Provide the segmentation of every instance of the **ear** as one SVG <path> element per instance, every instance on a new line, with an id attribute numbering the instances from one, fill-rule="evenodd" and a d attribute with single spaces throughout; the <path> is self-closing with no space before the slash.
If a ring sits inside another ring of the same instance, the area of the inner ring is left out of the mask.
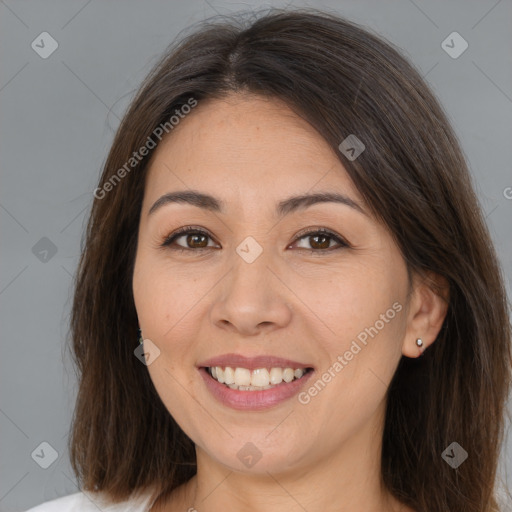
<path id="1" fill-rule="evenodd" d="M 405 336 L 402 347 L 402 354 L 407 357 L 414 358 L 419 357 L 427 347 L 434 343 L 445 319 L 449 303 L 449 284 L 445 278 L 432 272 L 427 272 L 425 276 L 414 275 L 412 281 L 412 288 L 407 315 L 407 324 Z M 420 348 L 416 343 L 416 339 L 421 339 L 423 344 Z"/>

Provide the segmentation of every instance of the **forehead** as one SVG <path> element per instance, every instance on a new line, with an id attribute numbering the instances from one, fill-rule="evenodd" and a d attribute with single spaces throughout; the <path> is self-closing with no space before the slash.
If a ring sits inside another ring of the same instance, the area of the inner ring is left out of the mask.
<path id="1" fill-rule="evenodd" d="M 228 200 L 246 201 L 253 197 L 259 201 L 276 200 L 292 192 L 303 193 L 317 189 L 329 189 L 351 194 L 354 199 L 361 199 L 335 152 L 312 126 L 286 106 L 282 101 L 248 94 L 234 94 L 224 99 L 210 99 L 198 104 L 161 142 L 153 155 L 146 182 L 146 197 L 148 202 L 171 190 L 188 188 L 204 190 Z"/>

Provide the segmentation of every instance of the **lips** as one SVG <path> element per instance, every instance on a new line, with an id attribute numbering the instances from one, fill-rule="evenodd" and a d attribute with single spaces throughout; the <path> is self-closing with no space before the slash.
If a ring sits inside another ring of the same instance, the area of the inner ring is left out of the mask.
<path id="1" fill-rule="evenodd" d="M 297 395 L 314 373 L 313 366 L 301 362 L 275 356 L 265 356 L 247 357 L 237 354 L 226 354 L 221 356 L 214 357 L 204 361 L 197 365 L 200 374 L 210 394 L 219 402 L 224 405 L 237 410 L 256 411 L 274 407 Z M 260 369 L 267 368 L 278 369 L 276 368 L 296 369 L 297 373 L 303 375 L 288 382 L 284 381 L 276 385 L 262 387 L 261 390 L 253 386 L 228 386 L 218 381 L 210 372 L 215 368 L 243 369 L 247 373 Z"/>

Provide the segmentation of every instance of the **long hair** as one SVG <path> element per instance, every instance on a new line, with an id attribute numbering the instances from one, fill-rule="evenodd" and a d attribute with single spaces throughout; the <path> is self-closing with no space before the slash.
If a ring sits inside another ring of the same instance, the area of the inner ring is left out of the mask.
<path id="1" fill-rule="evenodd" d="M 417 511 L 486 512 L 496 510 L 495 485 L 512 364 L 510 325 L 503 279 L 460 146 L 440 104 L 412 65 L 388 42 L 353 23 L 329 13 L 306 9 L 293 11 L 273 10 L 253 19 L 239 17 L 203 22 L 198 29 L 172 45 L 146 78 L 119 126 L 95 193 L 76 278 L 71 317 L 71 347 L 80 382 L 69 442 L 71 464 L 83 489 L 105 493 L 113 503 L 122 501 L 138 490 L 153 487 L 164 496 L 196 474 L 195 446 L 164 407 L 145 368 L 133 354 L 137 344 L 137 318 L 132 291 L 132 279 L 145 177 L 154 148 L 135 162 L 130 160 L 162 125 L 172 138 L 171 115 L 184 106 L 245 91 L 284 101 L 295 113 L 309 122 L 334 150 L 374 215 L 386 225 L 398 246 L 410 272 L 439 274 L 448 281 L 450 298 L 446 319 L 436 341 L 419 360 L 402 357 L 388 391 L 381 464 L 382 482 L 394 496 Z M 442 460 L 442 452 L 455 441 L 469 453 L 468 460 L 455 469 Z M 355 160 L 347 158 L 337 147 L 351 133 L 365 144 L 365 151 Z"/>

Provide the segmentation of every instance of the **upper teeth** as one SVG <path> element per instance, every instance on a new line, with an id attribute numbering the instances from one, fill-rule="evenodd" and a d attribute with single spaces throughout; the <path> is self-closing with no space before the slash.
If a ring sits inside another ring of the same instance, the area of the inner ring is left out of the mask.
<path id="1" fill-rule="evenodd" d="M 248 386 L 265 387 L 279 384 L 283 381 L 287 383 L 297 378 L 301 378 L 306 370 L 301 368 L 296 369 L 288 368 L 271 368 L 270 371 L 266 368 L 261 368 L 251 371 L 248 369 L 239 367 L 235 368 L 228 367 L 222 368 L 223 367 L 210 367 L 210 373 L 218 382 L 235 387 L 242 386 Z"/>

